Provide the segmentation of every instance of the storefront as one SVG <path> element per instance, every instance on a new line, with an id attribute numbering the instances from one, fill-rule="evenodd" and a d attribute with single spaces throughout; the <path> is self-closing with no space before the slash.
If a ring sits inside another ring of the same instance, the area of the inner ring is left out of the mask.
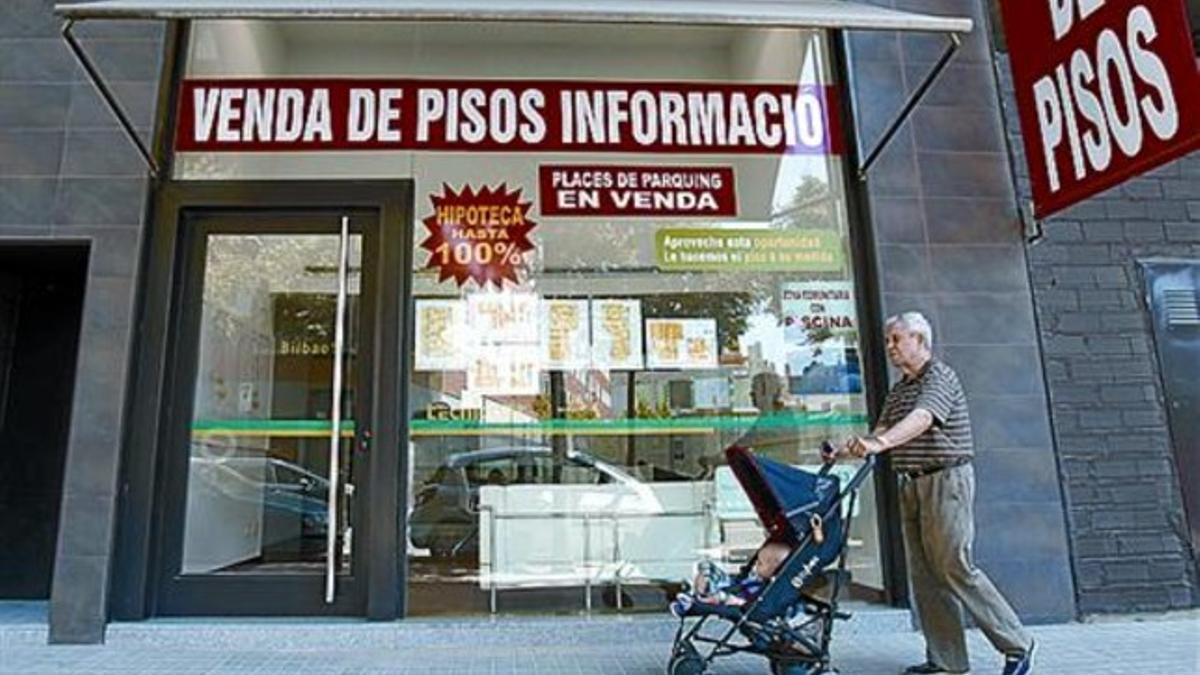
<path id="1" fill-rule="evenodd" d="M 699 4 L 674 16 L 664 2 L 626 17 L 613 3 L 599 15 L 550 8 L 455 16 L 386 3 L 306 14 L 291 3 L 197 11 L 166 3 L 100 2 L 85 15 L 181 19 L 164 116 L 166 145 L 145 264 L 130 433 L 122 463 L 126 485 L 114 564 L 114 618 L 207 614 L 398 616 L 662 608 L 664 593 L 702 556 L 737 565 L 761 537 L 751 511 L 723 463 L 723 448 L 738 442 L 795 465 L 816 465 L 819 443 L 865 430 L 888 382 L 876 330 L 884 315 L 863 169 L 879 156 L 859 135 L 843 29 L 964 33 L 970 21 L 903 13 L 850 3 L 762 3 L 734 18 Z M 849 538 L 853 597 L 902 604 L 905 595 L 893 482 L 885 479 L 865 487 Z M 941 72 L 957 40 L 921 75 Z M 885 144 L 900 122 L 882 129 Z"/>

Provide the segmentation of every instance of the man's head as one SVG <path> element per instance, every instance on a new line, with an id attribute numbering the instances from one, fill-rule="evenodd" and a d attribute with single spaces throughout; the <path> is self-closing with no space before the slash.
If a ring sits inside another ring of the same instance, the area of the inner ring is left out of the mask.
<path id="1" fill-rule="evenodd" d="M 772 371 L 766 371 L 755 374 L 751 381 L 751 388 L 750 392 L 752 403 L 761 412 L 767 412 L 779 410 L 783 407 L 783 382 L 781 376 Z"/>
<path id="2" fill-rule="evenodd" d="M 906 312 L 886 319 L 885 328 L 885 341 L 888 358 L 892 364 L 907 374 L 913 374 L 919 371 L 932 356 L 932 330 L 926 318 L 920 312 Z"/>
<path id="3" fill-rule="evenodd" d="M 759 551 L 756 558 L 753 570 L 760 578 L 768 579 L 773 577 L 790 552 L 788 547 L 784 544 L 776 542 L 772 542 L 764 545 Z"/>

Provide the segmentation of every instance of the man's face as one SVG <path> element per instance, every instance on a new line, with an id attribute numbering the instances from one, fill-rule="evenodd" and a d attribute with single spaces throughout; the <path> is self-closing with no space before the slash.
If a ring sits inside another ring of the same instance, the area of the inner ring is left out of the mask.
<path id="1" fill-rule="evenodd" d="M 893 365 L 899 368 L 921 364 L 927 354 L 927 350 L 920 335 L 900 325 L 894 325 L 886 332 L 886 347 L 888 358 Z"/>

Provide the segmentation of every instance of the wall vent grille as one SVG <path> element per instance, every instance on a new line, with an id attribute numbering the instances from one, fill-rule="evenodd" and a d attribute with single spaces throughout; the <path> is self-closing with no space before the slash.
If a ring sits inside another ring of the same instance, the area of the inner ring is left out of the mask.
<path id="1" fill-rule="evenodd" d="M 1197 299 L 1197 294 L 1191 289 L 1164 290 L 1164 306 L 1167 325 L 1171 327 L 1184 326 L 1200 326 L 1200 303 Z"/>

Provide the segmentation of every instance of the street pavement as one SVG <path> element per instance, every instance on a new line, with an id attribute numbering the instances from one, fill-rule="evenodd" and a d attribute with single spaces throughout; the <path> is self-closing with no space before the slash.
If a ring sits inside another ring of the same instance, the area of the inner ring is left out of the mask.
<path id="1" fill-rule="evenodd" d="M 651 616 L 478 619 L 368 623 L 346 621 L 228 620 L 170 620 L 110 625 L 106 645 L 47 645 L 44 620 L 4 620 L 0 607 L 0 673 L 30 675 L 45 673 L 318 673 L 325 674 L 452 673 L 506 675 L 510 673 L 634 675 L 663 673 L 674 625 L 666 618 Z M 1200 672 L 1200 611 L 1154 616 L 1125 617 L 1031 628 L 1039 643 L 1034 672 L 1049 675 L 1137 673 L 1159 675 L 1195 675 Z M 922 639 L 893 615 L 857 620 L 834 635 L 834 666 L 847 675 L 893 675 L 922 657 Z M 976 630 L 969 636 L 974 674 L 1000 673 L 1001 661 Z M 767 662 L 759 657 L 739 656 L 720 660 L 711 671 L 715 675 L 768 674 Z"/>

